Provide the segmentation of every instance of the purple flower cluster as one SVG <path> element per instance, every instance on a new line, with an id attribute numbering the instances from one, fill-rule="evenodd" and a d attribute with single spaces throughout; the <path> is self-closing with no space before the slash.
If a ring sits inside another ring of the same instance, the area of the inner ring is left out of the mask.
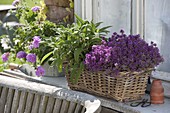
<path id="1" fill-rule="evenodd" d="M 17 6 L 19 4 L 20 0 L 14 0 L 12 4 L 13 6 Z"/>
<path id="2" fill-rule="evenodd" d="M 17 58 L 26 58 L 27 62 L 35 63 L 36 61 L 36 55 L 34 53 L 30 53 L 27 55 L 28 54 L 23 51 L 19 51 L 17 54 Z M 33 38 L 33 42 L 32 43 L 29 47 L 30 51 L 31 50 L 34 48 L 38 48 L 39 46 L 40 40 L 41 42 L 40 36 L 34 36 Z M 37 76 L 41 76 L 45 75 L 45 69 L 44 71 L 43 67 L 39 66 L 38 68 L 37 66 L 36 73 Z M 4 57 L 4 61 L 6 61 L 7 57 L 5 55 Z"/>
<path id="3" fill-rule="evenodd" d="M 30 9 L 34 12 L 36 12 L 40 11 L 40 7 L 39 6 L 35 6 Z"/>
<path id="4" fill-rule="evenodd" d="M 8 61 L 9 55 L 10 55 L 8 51 L 6 54 L 5 52 L 2 56 L 2 61 L 4 62 Z"/>
<path id="5" fill-rule="evenodd" d="M 37 66 L 36 74 L 37 76 L 41 76 L 45 75 L 45 71 L 43 67 L 39 66 L 38 68 Z"/>
<path id="6" fill-rule="evenodd" d="M 29 47 L 30 51 L 31 50 L 34 48 L 38 48 L 41 41 L 41 40 L 40 36 L 34 36 L 33 38 L 33 42 L 32 43 Z"/>
<path id="7" fill-rule="evenodd" d="M 17 54 L 17 58 L 26 58 L 28 62 L 35 63 L 36 61 L 36 55 L 32 53 L 28 54 L 28 55 L 23 51 L 19 51 Z M 39 66 L 38 68 L 37 66 L 36 73 L 37 76 L 41 76 L 45 75 L 45 69 L 44 71 L 43 67 Z M 2 57 L 3 61 L 7 61 L 8 59 L 8 55 L 9 57 L 8 53 L 4 54 Z"/>
<path id="8" fill-rule="evenodd" d="M 88 64 L 88 68 L 93 70 L 93 71 L 106 69 L 107 67 L 111 65 L 110 63 L 111 61 L 111 52 L 112 48 L 104 45 L 93 45 L 92 47 L 92 51 L 90 53 L 86 54 L 85 62 L 84 62 L 87 66 Z M 110 65 L 108 65 L 109 63 Z"/>
<path id="9" fill-rule="evenodd" d="M 34 48 L 38 48 L 39 46 L 40 41 L 41 42 L 40 36 L 35 36 L 34 35 L 32 44 Z"/>
<path id="10" fill-rule="evenodd" d="M 140 71 L 149 68 L 153 68 L 158 65 L 159 65 L 159 63 L 163 62 L 163 57 L 160 55 L 159 50 L 156 46 L 156 44 L 152 42 L 151 43 L 150 45 L 142 39 L 141 40 L 140 35 L 131 35 L 127 36 L 122 29 L 120 32 L 120 34 L 115 33 L 108 39 L 103 38 L 102 43 L 102 45 L 97 45 L 97 46 L 102 48 L 98 49 L 92 49 L 92 51 L 86 55 L 85 62 L 85 64 L 87 68 L 91 68 L 93 70 L 99 70 L 98 65 L 100 66 L 99 64 L 107 65 L 105 69 L 108 69 L 108 67 L 111 67 L 112 70 L 121 71 Z M 98 54 L 99 51 L 103 51 L 106 47 L 112 49 L 109 49 L 109 51 L 101 53 L 99 56 L 100 58 L 100 60 L 96 60 L 92 62 L 91 60 L 94 56 L 95 58 L 97 53 Z M 105 62 L 106 58 L 106 54 L 108 54 L 110 55 L 107 63 Z M 102 68 L 105 66 L 101 66 Z"/>
<path id="11" fill-rule="evenodd" d="M 17 54 L 17 58 L 26 58 L 27 54 L 23 51 L 19 51 Z"/>
<path id="12" fill-rule="evenodd" d="M 29 53 L 26 57 L 26 58 L 28 62 L 35 63 L 36 61 L 36 55 L 32 53 Z"/>

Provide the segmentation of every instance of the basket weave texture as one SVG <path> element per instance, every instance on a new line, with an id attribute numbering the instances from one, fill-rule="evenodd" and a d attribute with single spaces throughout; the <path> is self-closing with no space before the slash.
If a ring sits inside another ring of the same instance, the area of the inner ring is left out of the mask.
<path id="1" fill-rule="evenodd" d="M 118 78 L 107 76 L 109 75 L 104 72 L 93 72 L 85 70 L 82 73 L 76 84 L 74 84 L 70 81 L 70 77 L 69 74 L 66 75 L 68 83 L 68 86 L 73 90 L 77 90 L 81 91 L 86 92 L 100 96 L 101 96 L 117 100 L 118 101 L 128 101 L 140 99 L 145 93 L 148 78 L 151 74 L 152 70 L 147 70 L 139 72 L 121 72 Z"/>

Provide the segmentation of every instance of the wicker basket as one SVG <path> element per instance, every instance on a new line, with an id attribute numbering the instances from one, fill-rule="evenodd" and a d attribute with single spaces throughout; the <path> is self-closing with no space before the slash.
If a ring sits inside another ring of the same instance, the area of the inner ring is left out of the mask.
<path id="1" fill-rule="evenodd" d="M 92 94 L 96 94 L 96 95 L 114 99 L 118 101 L 128 101 L 140 99 L 145 93 L 148 77 L 150 75 L 151 75 L 152 70 L 148 70 L 140 72 L 134 72 L 132 73 L 128 72 L 124 73 L 122 72 L 120 73 L 120 77 L 116 77 L 116 78 L 108 76 L 108 73 L 106 76 L 105 72 L 92 72 L 85 70 L 80 77 L 77 83 L 75 84 L 73 84 L 70 80 L 70 76 L 68 75 L 66 75 L 68 83 L 68 86 L 73 90 L 77 90 L 90 93 Z"/>

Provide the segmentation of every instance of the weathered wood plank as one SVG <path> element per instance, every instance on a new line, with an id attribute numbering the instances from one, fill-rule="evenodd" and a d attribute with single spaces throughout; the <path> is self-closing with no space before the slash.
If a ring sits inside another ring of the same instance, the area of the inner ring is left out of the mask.
<path id="1" fill-rule="evenodd" d="M 64 100 L 63 100 L 61 108 L 60 113 L 67 113 L 68 112 L 69 102 L 70 101 Z"/>
<path id="2" fill-rule="evenodd" d="M 56 98 L 54 107 L 53 112 L 54 113 L 60 113 L 61 106 L 62 104 L 62 100 L 57 98 Z"/>
<path id="3" fill-rule="evenodd" d="M 56 91 L 62 89 L 62 88 L 57 87 L 43 84 L 35 82 L 25 81 L 27 80 L 21 80 L 14 78 L 12 78 L 4 76 L 0 76 L 1 80 L 0 78 L 0 82 L 3 86 L 7 85 L 14 88 L 18 88 L 18 87 L 23 90 L 27 90 L 28 92 L 32 91 L 30 92 L 35 92 L 35 93 L 37 92 L 42 93 L 42 92 L 47 94 L 51 94 L 55 92 L 53 91 Z M 32 87 L 33 86 L 35 87 Z"/>
<path id="4" fill-rule="evenodd" d="M 74 111 L 76 108 L 76 103 L 74 102 L 70 102 L 68 110 L 68 113 L 74 113 Z"/>
<path id="5" fill-rule="evenodd" d="M 28 93 L 24 91 L 22 91 L 21 94 L 19 102 L 18 113 L 24 113 L 25 109 L 26 101 Z"/>
<path id="6" fill-rule="evenodd" d="M 35 94 L 33 104 L 31 113 L 38 113 L 39 108 L 40 104 L 41 95 Z"/>
<path id="7" fill-rule="evenodd" d="M 18 109 L 20 97 L 21 92 L 17 90 L 15 90 L 13 101 L 12 106 L 11 113 L 17 113 L 17 109 Z"/>
<path id="8" fill-rule="evenodd" d="M 46 110 L 46 113 L 52 113 L 55 102 L 55 98 L 51 97 L 49 97 Z"/>
<path id="9" fill-rule="evenodd" d="M 0 88 L 0 96 L 1 98 L 2 89 L 1 85 Z"/>
<path id="10" fill-rule="evenodd" d="M 44 113 L 51 110 L 47 110 L 52 108 L 47 108 L 47 104 L 50 105 L 50 98 L 48 104 L 48 99 L 49 97 L 54 98 L 58 98 L 56 99 L 55 99 L 55 103 L 53 109 L 53 113 L 67 113 L 69 108 L 69 104 L 71 108 L 71 106 L 70 102 L 77 102 L 85 106 L 85 100 L 97 100 L 96 98 L 87 94 L 79 92 L 69 90 L 56 87 L 42 84 L 28 81 L 22 80 L 17 79 L 4 76 L 0 76 L 0 86 L 5 87 L 5 88 L 2 89 L 2 91 L 0 99 L 0 113 L 4 113 L 4 109 L 6 104 L 6 99 L 8 95 L 8 88 L 10 88 L 15 89 L 13 99 L 11 110 L 11 113 L 24 113 L 27 105 L 27 100 L 31 100 L 26 98 L 30 98 L 32 97 L 28 97 L 28 93 L 32 93 L 32 94 L 36 93 L 37 95 L 41 95 L 40 98 L 38 112 L 36 110 L 36 113 Z M 76 109 L 77 113 L 81 113 L 81 111 L 82 105 L 81 107 L 77 107 L 76 105 Z M 98 106 L 94 106 L 94 108 L 97 107 L 96 110 L 100 105 Z M 80 112 L 79 112 L 78 108 L 80 108 Z M 35 104 L 30 104 L 31 106 Z M 49 96 L 44 96 L 44 95 L 48 95 Z"/>
<path id="11" fill-rule="evenodd" d="M 0 101 L 0 113 L 4 113 L 4 110 L 6 102 L 8 90 L 8 88 L 4 87 L 2 90 Z"/>
<path id="12" fill-rule="evenodd" d="M 86 108 L 84 106 L 81 111 L 81 113 L 85 113 Z"/>
<path id="13" fill-rule="evenodd" d="M 39 110 L 39 113 L 45 113 L 48 100 L 48 97 L 46 96 L 42 96 L 41 98 Z"/>
<path id="14" fill-rule="evenodd" d="M 25 112 L 23 113 L 30 113 L 32 108 L 33 98 L 34 100 L 34 94 L 32 93 L 28 93 L 28 97 L 27 98 Z"/>
<path id="15" fill-rule="evenodd" d="M 11 113 L 11 109 L 14 95 L 14 89 L 9 89 L 8 92 L 7 100 L 6 104 L 6 108 L 5 113 Z"/>
<path id="16" fill-rule="evenodd" d="M 77 104 L 76 108 L 74 113 L 80 113 L 83 107 L 79 104 Z"/>

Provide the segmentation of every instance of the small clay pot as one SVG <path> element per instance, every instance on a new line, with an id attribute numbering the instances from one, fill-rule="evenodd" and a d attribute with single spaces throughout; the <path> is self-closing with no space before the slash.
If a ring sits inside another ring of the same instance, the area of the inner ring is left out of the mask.
<path id="1" fill-rule="evenodd" d="M 164 102 L 164 88 L 163 88 L 161 80 L 155 79 L 157 80 L 153 80 L 151 87 L 150 97 L 152 105 L 153 104 L 163 104 Z"/>

